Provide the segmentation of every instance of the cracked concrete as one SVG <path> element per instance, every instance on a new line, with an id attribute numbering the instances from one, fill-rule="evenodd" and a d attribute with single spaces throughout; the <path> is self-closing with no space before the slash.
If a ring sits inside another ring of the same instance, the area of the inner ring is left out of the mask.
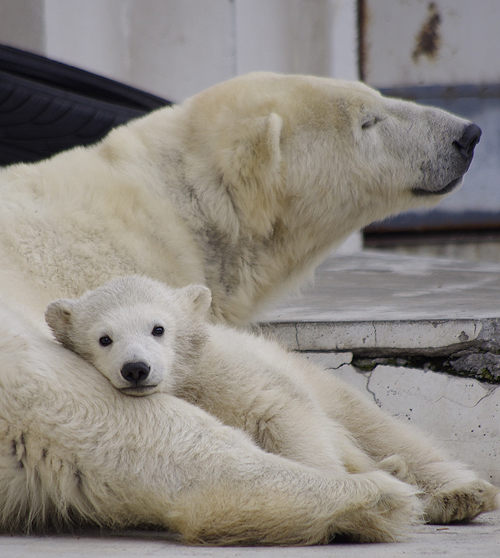
<path id="1" fill-rule="evenodd" d="M 356 355 L 356 360 L 364 360 L 364 366 L 368 366 L 370 359 L 375 365 L 382 359 L 393 360 L 398 357 L 404 359 L 414 367 L 424 367 L 495 383 L 500 383 L 500 336 L 498 320 L 485 319 L 481 320 L 419 320 L 348 322 L 274 322 L 261 326 L 290 348 L 300 351 L 350 351 Z"/>
<path id="2" fill-rule="evenodd" d="M 382 408 L 392 415 L 416 425 L 435 439 L 439 446 L 445 449 L 451 457 L 465 462 L 472 467 L 484 478 L 488 479 L 495 484 L 500 485 L 500 386 L 480 382 L 476 380 L 451 376 L 447 374 L 394 366 L 379 365 L 369 372 L 362 372 L 349 363 L 349 353 L 330 353 L 307 352 L 302 355 L 331 370 L 337 376 L 355 387 Z"/>
<path id="3" fill-rule="evenodd" d="M 340 351 L 354 350 L 360 354 L 395 353 L 405 350 L 414 353 L 432 350 L 436 353 L 440 350 L 466 346 L 482 346 L 484 324 L 476 320 L 407 320 L 388 321 L 326 321 L 286 322 L 272 321 L 271 327 L 274 334 L 296 350 L 308 351 L 313 350 L 321 351 L 334 350 Z"/>
<path id="4" fill-rule="evenodd" d="M 314 288 L 278 306 L 262 318 L 263 327 L 292 349 L 304 351 L 349 351 L 360 357 L 376 359 L 382 357 L 429 357 L 436 359 L 431 368 L 500 384 L 500 265 L 397 256 L 373 252 L 363 252 L 355 255 L 330 258 L 318 269 Z"/>
<path id="5" fill-rule="evenodd" d="M 400 419 L 414 423 L 433 437 L 451 456 L 469 464 L 484 477 L 500 485 L 500 265 L 405 257 L 373 252 L 363 252 L 355 255 L 330 258 L 318 270 L 314 288 L 280 305 L 263 317 L 262 328 L 289 347 L 318 362 L 363 392 L 378 405 Z"/>

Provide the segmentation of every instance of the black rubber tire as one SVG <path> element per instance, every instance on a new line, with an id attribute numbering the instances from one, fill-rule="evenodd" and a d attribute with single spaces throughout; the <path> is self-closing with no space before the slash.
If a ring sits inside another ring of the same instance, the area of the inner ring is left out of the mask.
<path id="1" fill-rule="evenodd" d="M 0 45 L 0 166 L 20 162 L 34 162 L 74 146 L 94 143 L 107 134 L 110 129 L 155 109 L 173 104 L 166 100 L 112 80 L 31 53 Z"/>

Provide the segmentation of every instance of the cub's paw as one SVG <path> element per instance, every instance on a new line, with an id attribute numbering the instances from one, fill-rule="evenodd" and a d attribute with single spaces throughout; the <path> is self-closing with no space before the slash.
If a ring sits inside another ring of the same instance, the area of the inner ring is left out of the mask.
<path id="1" fill-rule="evenodd" d="M 476 479 L 465 483 L 450 482 L 435 490 L 430 492 L 424 500 L 424 517 L 427 523 L 444 524 L 457 521 L 469 521 L 482 513 L 495 510 L 500 506 L 500 489 L 481 479 Z"/>

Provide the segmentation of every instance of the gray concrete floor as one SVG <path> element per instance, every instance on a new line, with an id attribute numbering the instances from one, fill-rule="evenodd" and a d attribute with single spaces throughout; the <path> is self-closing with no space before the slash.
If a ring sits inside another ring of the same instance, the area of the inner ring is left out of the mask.
<path id="1" fill-rule="evenodd" d="M 365 251 L 351 255 L 338 255 L 327 258 L 316 271 L 314 285 L 304 289 L 303 294 L 278 302 L 275 307 L 260 317 L 260 321 L 348 322 L 428 320 L 455 320 L 500 318 L 500 263 L 484 263 L 397 255 L 374 251 Z"/>
<path id="2" fill-rule="evenodd" d="M 379 544 L 352 544 L 342 543 L 312 547 L 235 547 L 225 548 L 203 547 L 191 547 L 180 544 L 160 534 L 141 532 L 129 532 L 117 534 L 82 533 L 75 535 L 61 535 L 44 537 L 0 536 L 0 558 L 107 558 L 111 557 L 130 558 L 134 557 L 217 558 L 251 558 L 256 557 L 297 558 L 322 557 L 357 558 L 441 557 L 466 558 L 500 558 L 500 511 L 482 516 L 470 524 L 442 526 L 430 525 L 414 526 L 399 542 Z"/>

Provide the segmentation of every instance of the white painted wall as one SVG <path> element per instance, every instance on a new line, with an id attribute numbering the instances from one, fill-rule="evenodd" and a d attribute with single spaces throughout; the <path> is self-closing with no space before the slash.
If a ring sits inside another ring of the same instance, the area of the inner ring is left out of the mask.
<path id="1" fill-rule="evenodd" d="M 306 73 L 351 79 L 357 79 L 356 0 L 15 0 L 0 0 L 0 42 L 34 51 L 47 56 L 144 89 L 177 102 L 209 86 L 239 74 L 255 70 L 266 70 L 289 73 Z"/>
<path id="2" fill-rule="evenodd" d="M 118 0 L 87 0 L 83 2 L 78 0 L 44 0 L 44 20 L 45 41 L 43 55 L 113 78 L 129 77 L 130 71 L 130 62 L 128 42 L 129 38 L 129 2 Z"/>
<path id="3" fill-rule="evenodd" d="M 234 6 L 232 0 L 85 0 L 45 0 L 46 18 L 46 55 L 152 92 L 177 102 L 215 83 L 228 79 L 234 75 Z"/>
<path id="4" fill-rule="evenodd" d="M 356 0 L 235 0 L 236 73 L 240 74 L 257 70 L 313 74 L 348 79 L 357 79 L 357 41 Z"/>

